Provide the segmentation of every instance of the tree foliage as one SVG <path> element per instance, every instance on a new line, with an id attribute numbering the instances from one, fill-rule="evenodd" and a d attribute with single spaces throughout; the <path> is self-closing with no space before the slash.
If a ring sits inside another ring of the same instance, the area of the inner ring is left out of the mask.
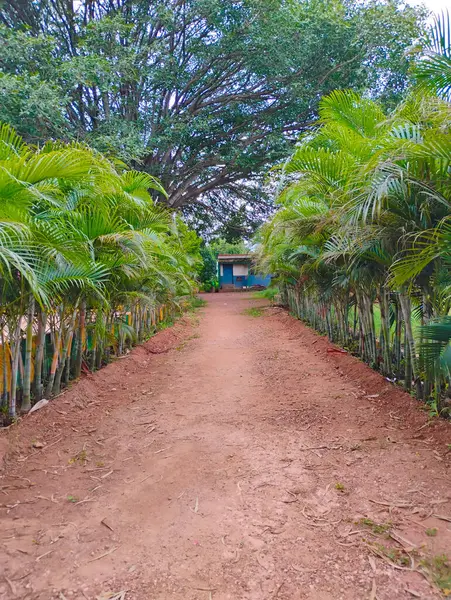
<path id="1" fill-rule="evenodd" d="M 199 265 L 198 276 L 200 282 L 205 288 L 212 285 L 217 278 L 217 256 L 213 250 L 209 246 L 205 245 L 200 250 L 200 254 L 203 262 Z"/>
<path id="2" fill-rule="evenodd" d="M 122 354 L 128 345 L 151 334 L 157 325 L 179 306 L 179 299 L 192 291 L 199 255 L 200 239 L 164 207 L 155 204 L 150 195 L 150 189 L 165 194 L 161 184 L 151 175 L 117 165 L 85 146 L 78 144 L 47 143 L 41 149 L 28 146 L 9 125 L 2 124 L 0 130 L 0 385 L 3 410 L 13 419 L 16 414 L 16 399 L 21 398 L 22 410 L 30 410 L 32 391 L 36 400 L 59 393 L 62 383 L 80 375 L 82 368 L 98 368 L 114 353 Z"/>
<path id="3" fill-rule="evenodd" d="M 284 183 L 279 197 L 280 209 L 262 231 L 259 262 L 267 272 L 277 273 L 285 300 L 297 315 L 359 355 L 390 378 L 401 379 L 408 391 L 414 383 L 418 398 L 433 399 L 434 411 L 446 410 L 443 393 L 449 384 L 449 366 L 440 362 L 449 339 L 449 318 L 442 324 L 431 324 L 435 319 L 448 316 L 451 306 L 451 279 L 449 273 L 451 250 L 451 180 L 449 167 L 451 151 L 451 104 L 432 96 L 413 93 L 389 115 L 380 104 L 349 91 L 335 91 L 320 102 L 320 126 L 316 134 L 303 139 L 283 167 Z M 415 324 L 425 325 L 420 336 L 415 330 Z M 422 335 L 424 339 L 420 355 L 417 348 Z"/>
<path id="4" fill-rule="evenodd" d="M 395 0 L 354 4 L 338 0 L 240 0 L 232 3 L 219 0 L 95 0 L 79 3 L 56 0 L 4 0 L 1 10 L 0 105 L 3 118 L 33 143 L 51 137 L 85 141 L 105 153 L 112 154 L 157 177 L 168 192 L 170 207 L 185 206 L 197 202 L 220 207 L 218 195 L 249 198 L 249 186 L 242 183 L 259 177 L 266 169 L 286 155 L 300 131 L 308 131 L 316 119 L 318 102 L 321 96 L 340 86 L 369 91 L 391 103 L 405 91 L 410 58 L 404 51 L 418 35 L 424 13 Z M 262 198 L 260 185 L 251 194 L 252 203 Z"/>
<path id="5" fill-rule="evenodd" d="M 435 25 L 430 28 L 427 38 L 425 40 L 422 59 L 418 63 L 416 69 L 416 75 L 421 87 L 446 99 L 451 100 L 451 24 L 450 17 L 448 12 L 444 12 L 440 15 L 435 15 Z"/>

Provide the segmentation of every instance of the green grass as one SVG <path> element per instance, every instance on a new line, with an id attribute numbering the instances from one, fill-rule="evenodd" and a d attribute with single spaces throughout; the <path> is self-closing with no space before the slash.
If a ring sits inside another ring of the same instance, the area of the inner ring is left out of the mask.
<path id="1" fill-rule="evenodd" d="M 194 311 L 199 309 L 205 306 L 207 303 L 205 300 L 197 296 L 193 296 L 186 300 L 186 309 L 189 311 Z"/>
<path id="2" fill-rule="evenodd" d="M 421 561 L 421 566 L 426 572 L 432 580 L 442 592 L 447 597 L 451 595 L 451 564 L 449 559 L 445 554 L 427 558 Z"/>
<path id="3" fill-rule="evenodd" d="M 385 534 L 389 532 L 391 528 L 391 523 L 384 523 L 380 524 L 375 522 L 371 519 L 367 518 L 363 518 L 358 522 L 362 525 L 364 525 L 370 528 L 372 532 L 376 535 L 381 535 Z"/>
<path id="4" fill-rule="evenodd" d="M 262 316 L 263 312 L 264 311 L 260 308 L 256 307 L 251 307 L 244 310 L 243 313 L 244 314 L 248 316 L 255 317 L 253 318 Z"/>
<path id="5" fill-rule="evenodd" d="M 253 293 L 253 298 L 260 299 L 265 298 L 263 299 L 268 299 L 272 301 L 274 301 L 275 297 L 279 294 L 279 289 L 276 287 L 270 287 L 263 290 L 259 291 Z"/>
<path id="6" fill-rule="evenodd" d="M 373 306 L 374 322 L 376 335 L 379 339 L 380 334 L 381 322 L 381 316 L 379 303 L 375 302 Z M 412 327 L 415 338 L 419 338 L 419 329 L 421 325 L 420 320 L 413 315 L 412 316 Z M 354 320 L 355 305 L 349 309 L 349 325 L 352 329 Z M 395 331 L 395 324 L 393 323 L 391 330 L 392 335 Z"/>

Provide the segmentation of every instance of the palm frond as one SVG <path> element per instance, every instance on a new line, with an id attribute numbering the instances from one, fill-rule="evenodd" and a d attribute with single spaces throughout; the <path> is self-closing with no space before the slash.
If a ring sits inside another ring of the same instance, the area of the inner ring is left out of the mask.
<path id="1" fill-rule="evenodd" d="M 448 100 L 451 100 L 451 25 L 449 11 L 444 11 L 439 15 L 435 15 L 435 24 L 430 29 L 424 53 L 416 68 L 416 75 L 418 81 L 422 87 Z"/>

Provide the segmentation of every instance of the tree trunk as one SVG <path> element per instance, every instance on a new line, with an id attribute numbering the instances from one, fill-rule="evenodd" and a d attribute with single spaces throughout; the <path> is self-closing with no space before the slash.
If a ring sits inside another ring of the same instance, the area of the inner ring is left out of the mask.
<path id="1" fill-rule="evenodd" d="M 71 361 L 72 347 L 74 335 L 72 330 L 72 332 L 70 336 L 70 338 L 68 350 L 66 359 L 65 376 L 65 383 L 66 387 L 69 385 L 71 368 Z"/>
<path id="2" fill-rule="evenodd" d="M 401 378 L 401 348 L 402 326 L 402 314 L 400 308 L 399 303 L 396 299 L 395 320 L 396 320 L 395 327 L 394 352 L 395 372 L 397 376 Z"/>
<path id="3" fill-rule="evenodd" d="M 86 301 L 82 300 L 80 304 L 79 317 L 78 342 L 74 376 L 77 380 L 81 375 L 82 364 L 83 356 L 83 346 L 85 337 L 86 315 Z"/>
<path id="4" fill-rule="evenodd" d="M 404 377 L 404 389 L 410 392 L 412 385 L 412 370 L 411 353 L 406 331 L 406 327 L 404 327 L 404 366 L 405 370 Z"/>
<path id="5" fill-rule="evenodd" d="M 31 377 L 32 357 L 33 335 L 33 326 L 35 302 L 33 296 L 30 296 L 27 319 L 26 340 L 25 360 L 23 384 L 23 392 L 21 410 L 22 412 L 27 413 L 31 408 Z"/>
<path id="6" fill-rule="evenodd" d="M 391 362 L 390 341 L 390 331 L 389 308 L 389 299 L 388 292 L 384 286 L 381 286 L 379 299 L 381 318 L 381 341 L 383 357 L 383 371 L 386 376 L 390 376 L 392 368 Z"/>
<path id="7" fill-rule="evenodd" d="M 411 319 L 411 304 L 410 297 L 404 292 L 400 292 L 399 296 L 401 307 L 403 313 L 407 343 L 409 347 L 409 353 L 412 372 L 412 376 L 415 381 L 418 399 L 422 399 L 422 387 L 418 370 L 418 363 L 416 353 L 415 342 L 413 334 Z"/>
<path id="8" fill-rule="evenodd" d="M 67 329 L 63 337 L 63 328 L 61 331 L 61 336 L 64 341 L 61 359 L 58 366 L 55 377 L 52 393 L 55 395 L 59 394 L 61 390 L 61 381 L 64 369 L 65 368 L 72 335 L 75 323 L 76 316 L 77 310 L 75 309 L 72 314 L 72 316 Z"/>
<path id="9" fill-rule="evenodd" d="M 430 301 L 430 293 L 427 285 L 423 292 L 423 302 L 422 321 L 422 325 L 428 324 L 432 316 L 432 309 Z M 420 353 L 420 370 L 425 372 L 425 379 L 423 389 L 423 399 L 426 400 L 430 398 L 432 391 L 433 383 L 430 378 L 430 374 L 423 364 L 422 358 Z"/>
<path id="10" fill-rule="evenodd" d="M 8 414 L 10 421 L 14 420 L 16 417 L 16 402 L 17 380 L 18 370 L 21 339 L 21 316 L 20 314 L 13 334 L 12 345 L 12 352 L 11 375 L 10 392 Z"/>
<path id="11" fill-rule="evenodd" d="M 38 329 L 35 361 L 34 390 L 35 400 L 38 401 L 42 399 L 43 390 L 42 375 L 44 353 L 44 349 L 46 337 L 47 313 L 41 311 L 38 317 Z"/>
<path id="12" fill-rule="evenodd" d="M 6 410 L 8 406 L 8 364 L 10 360 L 7 344 L 4 333 L 4 329 L 3 324 L 0 331 L 1 339 L 2 361 L 2 385 L 3 389 L 2 394 L 1 408 Z"/>
<path id="13" fill-rule="evenodd" d="M 51 397 L 59 359 L 61 343 L 62 343 L 63 316 L 63 309 L 61 309 L 60 314 L 60 330 L 55 330 L 54 335 L 54 348 L 51 366 L 45 394 L 47 398 Z"/>

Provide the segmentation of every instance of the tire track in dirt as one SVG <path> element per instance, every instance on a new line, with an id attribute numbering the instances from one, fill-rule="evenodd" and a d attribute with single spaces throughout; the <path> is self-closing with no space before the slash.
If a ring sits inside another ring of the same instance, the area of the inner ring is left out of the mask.
<path id="1" fill-rule="evenodd" d="M 351 357 L 329 353 L 330 344 L 279 309 L 264 308 L 261 318 L 243 314 L 246 307 L 266 304 L 245 294 L 210 294 L 198 327 L 185 320 L 133 351 L 130 356 L 81 381 L 46 408 L 1 435 L 10 448 L 0 484 L 1 555 L 0 598 L 61 599 L 108 598 L 101 593 L 126 591 L 125 600 L 273 600 L 350 600 L 368 598 L 384 600 L 440 597 L 420 573 L 407 570 L 411 564 L 391 566 L 383 548 L 396 548 L 398 561 L 416 553 L 398 550 L 410 543 L 431 556 L 451 551 L 449 524 L 431 515 L 451 515 L 447 446 L 451 434 L 447 422 L 425 427 L 425 417 L 413 400 Z M 438 528 L 436 537 L 426 536 L 426 529 Z M 37 440 L 45 445 L 43 449 L 31 448 Z"/>

